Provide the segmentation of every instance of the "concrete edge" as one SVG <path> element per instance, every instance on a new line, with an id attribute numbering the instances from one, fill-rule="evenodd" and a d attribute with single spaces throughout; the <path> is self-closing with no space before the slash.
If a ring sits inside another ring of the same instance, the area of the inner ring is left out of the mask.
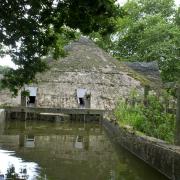
<path id="1" fill-rule="evenodd" d="M 130 129 L 121 127 L 118 125 L 116 125 L 107 120 L 103 120 L 103 124 L 105 128 L 108 132 L 113 140 L 119 144 L 133 154 L 158 171 L 163 174 L 168 178 L 174 180 L 180 180 L 180 147 L 168 144 L 164 141 L 154 138 L 148 137 L 150 136 L 141 135 L 136 133 Z"/>

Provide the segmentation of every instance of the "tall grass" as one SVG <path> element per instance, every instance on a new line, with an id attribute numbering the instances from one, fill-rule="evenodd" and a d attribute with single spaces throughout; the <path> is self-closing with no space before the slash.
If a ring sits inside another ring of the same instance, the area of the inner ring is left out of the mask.
<path id="1" fill-rule="evenodd" d="M 175 124 L 175 120 L 174 115 L 166 112 L 164 107 L 162 103 L 160 102 L 159 98 L 154 95 L 150 95 L 152 96 L 148 96 L 148 104 L 146 107 L 142 102 L 140 103 L 130 104 L 124 101 L 119 102 L 115 110 L 115 115 L 117 119 L 119 124 L 132 126 L 135 130 L 140 131 L 149 136 L 155 137 L 164 140 L 168 142 L 173 143 L 174 135 Z"/>

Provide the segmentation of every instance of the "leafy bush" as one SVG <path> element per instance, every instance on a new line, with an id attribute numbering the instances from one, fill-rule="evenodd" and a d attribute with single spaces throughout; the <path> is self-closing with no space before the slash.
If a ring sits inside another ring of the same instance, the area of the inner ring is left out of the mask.
<path id="1" fill-rule="evenodd" d="M 2 84 L 1 79 L 3 76 L 2 75 L 9 71 L 9 67 L 5 66 L 1 66 L 0 64 L 0 91 L 2 88 Z"/>
<path id="2" fill-rule="evenodd" d="M 0 64 L 0 74 L 4 74 L 6 72 L 10 69 L 8 66 L 1 66 Z"/>
<path id="3" fill-rule="evenodd" d="M 122 101 L 119 103 L 115 110 L 115 115 L 119 123 L 119 124 L 132 126 L 134 129 L 142 132 L 149 136 L 155 137 L 169 142 L 173 143 L 174 132 L 175 124 L 175 120 L 174 115 L 166 112 L 164 107 L 162 103 L 157 96 L 153 95 L 149 95 L 147 99 L 148 104 L 146 107 L 142 102 L 140 103 L 135 103 L 134 105 L 130 105 L 129 103 Z"/>

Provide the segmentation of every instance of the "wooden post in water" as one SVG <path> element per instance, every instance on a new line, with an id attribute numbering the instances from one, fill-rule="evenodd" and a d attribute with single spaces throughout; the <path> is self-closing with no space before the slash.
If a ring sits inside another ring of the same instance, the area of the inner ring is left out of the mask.
<path id="1" fill-rule="evenodd" d="M 176 119 L 175 134 L 175 145 L 180 145 L 180 83 L 178 83 L 177 86 L 177 91 L 176 89 L 177 94 L 177 98 L 176 113 Z"/>

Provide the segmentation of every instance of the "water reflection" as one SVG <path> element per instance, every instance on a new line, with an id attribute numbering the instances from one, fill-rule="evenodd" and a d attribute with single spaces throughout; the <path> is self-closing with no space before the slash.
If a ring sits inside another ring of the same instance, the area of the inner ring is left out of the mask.
<path id="1" fill-rule="evenodd" d="M 129 180 L 165 180 L 164 177 L 119 147 L 116 147 L 111 143 L 102 126 L 98 124 L 92 123 L 87 124 L 70 122 L 68 123 L 58 123 L 34 121 L 6 121 L 4 126 L 3 133 L 0 137 L 0 163 L 3 162 L 0 167 L 0 171 L 5 174 L 10 164 L 12 164 L 18 174 L 25 172 L 28 178 L 34 180 L 38 177 L 42 179 L 63 180 L 122 180 L 120 179 Z M 26 172 L 22 170 L 26 168 Z"/>
<path id="2" fill-rule="evenodd" d="M 4 110 L 2 109 L 0 109 L 0 134 L 3 134 L 4 127 L 5 115 Z"/>
<path id="3" fill-rule="evenodd" d="M 35 136 L 33 135 L 28 135 L 24 137 L 24 142 L 25 140 L 24 146 L 27 148 L 34 148 L 35 146 Z"/>
<path id="4" fill-rule="evenodd" d="M 39 167 L 37 163 L 31 162 L 24 162 L 21 158 L 15 157 L 15 152 L 13 151 L 0 150 L 0 169 L 1 179 L 24 179 L 33 180 L 37 178 L 38 176 L 38 171 Z"/>

